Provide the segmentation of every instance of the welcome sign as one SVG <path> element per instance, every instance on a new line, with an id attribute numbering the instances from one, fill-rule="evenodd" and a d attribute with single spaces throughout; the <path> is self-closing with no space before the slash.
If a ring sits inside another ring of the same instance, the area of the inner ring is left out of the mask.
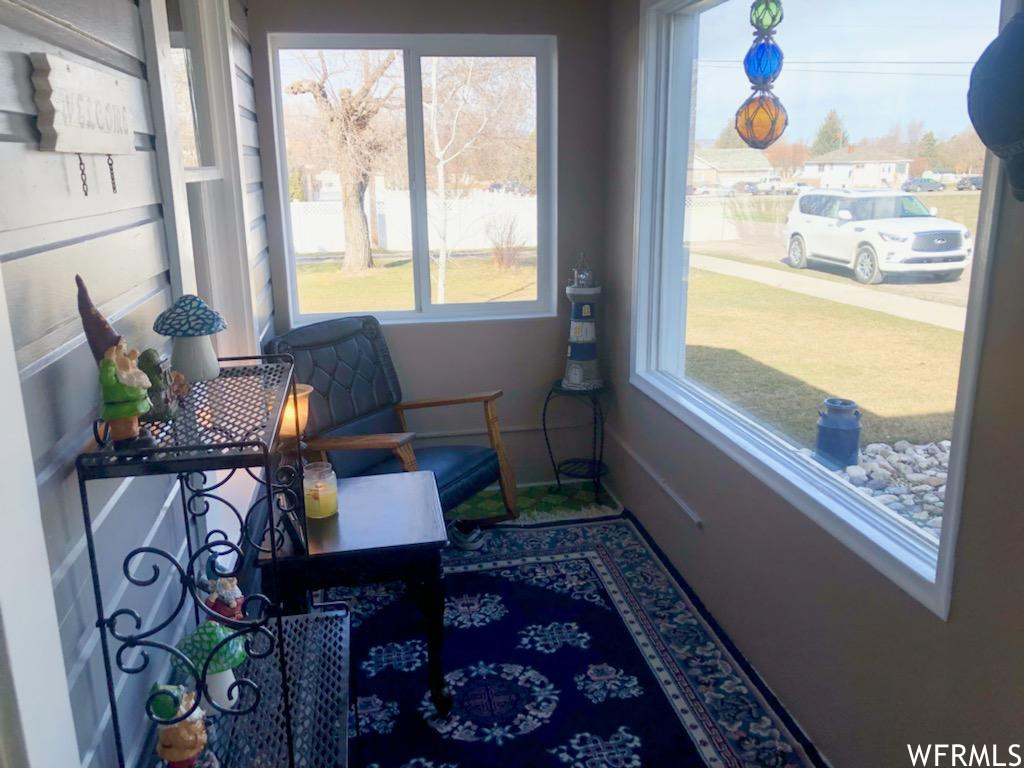
<path id="1" fill-rule="evenodd" d="M 49 53 L 30 53 L 34 99 L 38 112 L 38 127 L 41 134 L 40 149 L 59 152 L 109 154 L 129 154 L 134 152 L 134 124 L 127 75 L 114 76 Z"/>

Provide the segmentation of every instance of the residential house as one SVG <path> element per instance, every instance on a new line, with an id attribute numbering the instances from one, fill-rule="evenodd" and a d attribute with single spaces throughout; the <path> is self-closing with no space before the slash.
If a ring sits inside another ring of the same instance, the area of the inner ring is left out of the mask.
<path id="1" fill-rule="evenodd" d="M 693 164 L 690 177 L 694 186 L 719 186 L 729 188 L 741 183 L 754 183 L 772 174 L 772 167 L 762 151 L 749 148 L 701 148 L 694 149 Z"/>
<path id="2" fill-rule="evenodd" d="M 895 154 L 873 148 L 856 145 L 850 145 L 809 159 L 804 165 L 802 178 L 816 181 L 821 188 L 897 188 L 908 178 L 910 161 Z"/>

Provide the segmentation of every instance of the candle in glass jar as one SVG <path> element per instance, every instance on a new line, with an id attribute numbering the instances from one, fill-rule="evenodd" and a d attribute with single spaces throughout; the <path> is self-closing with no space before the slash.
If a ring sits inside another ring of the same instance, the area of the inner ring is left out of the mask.
<path id="1" fill-rule="evenodd" d="M 305 509 L 307 517 L 314 518 L 327 518 L 337 513 L 337 480 L 332 467 L 328 462 L 312 462 L 304 468 L 304 477 L 303 482 Z"/>

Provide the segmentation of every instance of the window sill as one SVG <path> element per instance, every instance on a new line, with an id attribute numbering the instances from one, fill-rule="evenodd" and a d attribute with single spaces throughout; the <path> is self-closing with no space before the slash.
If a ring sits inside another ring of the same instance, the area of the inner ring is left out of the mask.
<path id="1" fill-rule="evenodd" d="M 633 371 L 630 383 L 732 459 L 943 620 L 948 617 L 948 597 L 937 582 L 938 544 L 908 522 L 886 514 L 866 500 L 850 486 L 842 483 L 792 449 L 788 449 L 767 431 L 721 405 L 704 390 L 660 372 Z"/>
<path id="2" fill-rule="evenodd" d="M 448 311 L 440 311 L 436 310 L 428 312 L 404 311 L 388 311 L 376 312 L 370 311 L 306 314 L 294 314 L 291 326 L 298 327 L 328 320 L 369 314 L 377 318 L 382 325 L 398 325 L 466 322 L 517 321 L 557 317 L 557 311 L 548 309 L 540 310 L 519 310 L 510 308 L 506 311 L 494 311 L 482 312 L 474 306 Z"/>

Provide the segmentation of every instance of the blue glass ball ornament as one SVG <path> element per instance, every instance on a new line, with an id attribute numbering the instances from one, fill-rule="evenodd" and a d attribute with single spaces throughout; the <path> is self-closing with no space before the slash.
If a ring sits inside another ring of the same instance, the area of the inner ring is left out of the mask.
<path id="1" fill-rule="evenodd" d="M 779 46 L 771 39 L 757 39 L 751 46 L 744 58 L 743 65 L 748 78 L 754 87 L 760 89 L 768 89 L 781 73 L 783 62 L 783 53 Z"/>

